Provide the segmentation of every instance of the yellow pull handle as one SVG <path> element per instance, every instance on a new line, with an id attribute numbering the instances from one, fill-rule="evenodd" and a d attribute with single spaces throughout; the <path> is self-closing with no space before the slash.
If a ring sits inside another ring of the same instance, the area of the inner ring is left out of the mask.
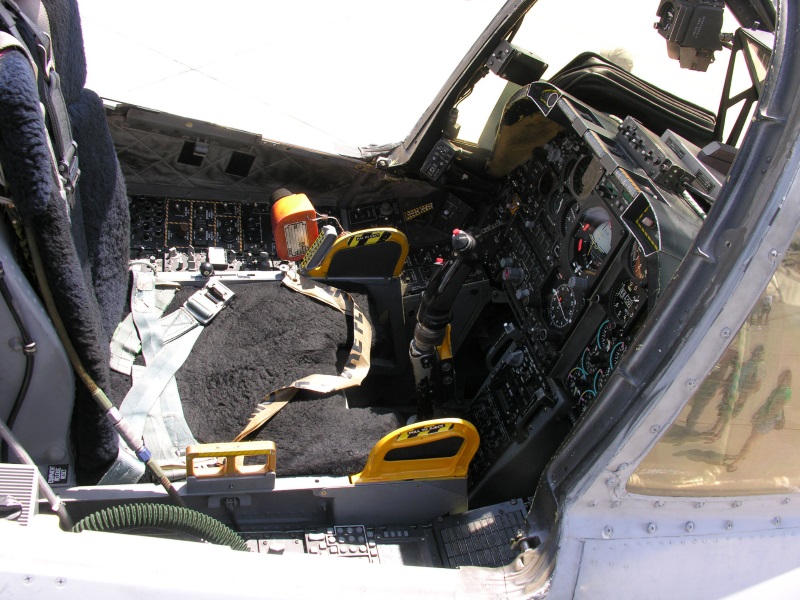
<path id="1" fill-rule="evenodd" d="M 259 475 L 276 471 L 276 447 L 273 441 L 254 441 L 211 444 L 200 444 L 187 447 L 186 456 L 187 477 L 192 476 L 200 478 L 225 477 L 248 475 Z M 224 462 L 221 466 L 204 468 L 195 472 L 195 460 L 210 457 L 225 458 Z M 244 459 L 249 456 L 264 456 L 266 460 L 264 465 L 244 465 Z"/>
<path id="2" fill-rule="evenodd" d="M 426 421 L 403 427 L 382 438 L 371 450 L 364 469 L 361 473 L 350 476 L 351 484 L 388 481 L 466 477 L 469 465 L 478 448 L 480 439 L 476 428 L 470 423 L 461 419 L 445 418 Z"/>

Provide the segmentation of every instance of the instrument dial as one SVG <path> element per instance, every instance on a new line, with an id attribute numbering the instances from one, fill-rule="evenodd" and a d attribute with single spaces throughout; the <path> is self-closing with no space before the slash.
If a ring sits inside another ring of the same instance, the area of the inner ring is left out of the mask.
<path id="1" fill-rule="evenodd" d="M 578 222 L 578 225 L 572 237 L 572 268 L 575 274 L 596 275 L 602 267 L 611 249 L 613 236 L 611 221 L 604 210 L 594 208 L 585 212 Z"/>
<path id="2" fill-rule="evenodd" d="M 596 348 L 602 352 L 610 352 L 615 340 L 613 336 L 616 325 L 609 320 L 605 320 L 598 331 L 596 338 Z"/>
<path id="3" fill-rule="evenodd" d="M 575 319 L 578 309 L 578 300 L 572 288 L 565 283 L 553 289 L 548 302 L 547 316 L 549 325 L 555 329 L 566 329 Z"/>
<path id="4" fill-rule="evenodd" d="M 583 369 L 587 376 L 594 376 L 602 365 L 603 361 L 603 353 L 595 347 L 590 347 L 585 349 L 582 355 L 581 362 L 582 369 Z"/>
<path id="5" fill-rule="evenodd" d="M 574 367 L 569 373 L 566 379 L 567 388 L 571 396 L 578 398 L 583 392 L 587 384 L 587 380 L 586 373 L 579 367 Z"/>
<path id="6" fill-rule="evenodd" d="M 643 288 L 632 280 L 626 279 L 616 285 L 614 289 L 611 297 L 609 309 L 611 317 L 619 324 L 625 326 L 635 317 L 639 310 L 644 304 L 646 300 L 646 294 Z"/>
<path id="7" fill-rule="evenodd" d="M 552 215 L 558 217 L 563 209 L 566 203 L 569 201 L 570 197 L 568 194 L 561 192 L 554 194 L 550 201 L 549 209 Z"/>
<path id="8" fill-rule="evenodd" d="M 647 267 L 643 249 L 638 242 L 634 242 L 631 248 L 629 259 L 629 266 L 631 273 L 638 281 L 642 282 L 646 280 L 647 276 Z"/>
<path id="9" fill-rule="evenodd" d="M 578 219 L 579 207 L 578 202 L 572 201 L 563 215 L 561 223 L 561 233 L 565 236 L 569 234 Z"/>
<path id="10" fill-rule="evenodd" d="M 614 346 L 611 351 L 609 359 L 609 364 L 611 369 L 615 369 L 618 365 L 627 349 L 627 345 L 622 341 L 618 341 Z"/>

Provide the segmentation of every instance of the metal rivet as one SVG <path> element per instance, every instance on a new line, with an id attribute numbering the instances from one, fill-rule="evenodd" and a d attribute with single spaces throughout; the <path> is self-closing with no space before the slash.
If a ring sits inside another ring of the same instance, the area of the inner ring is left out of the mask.
<path id="1" fill-rule="evenodd" d="M 603 532 L 602 533 L 604 538 L 606 538 L 606 539 L 611 537 L 613 533 L 613 528 L 608 525 L 603 528 Z"/>
<path id="2" fill-rule="evenodd" d="M 651 523 L 648 524 L 647 529 L 648 533 L 652 534 L 656 532 L 657 528 L 656 524 L 651 522 Z"/>
<path id="3" fill-rule="evenodd" d="M 655 507 L 658 508 L 662 508 L 665 504 L 665 502 L 660 500 L 655 502 Z"/>
<path id="4" fill-rule="evenodd" d="M 695 526 L 693 522 L 689 521 L 690 522 L 687 522 L 685 526 L 685 530 L 688 532 L 692 532 L 694 530 Z"/>
<path id="5" fill-rule="evenodd" d="M 773 260 L 774 259 L 778 256 L 778 254 L 777 250 L 774 249 L 770 251 L 770 256 Z"/>
<path id="6" fill-rule="evenodd" d="M 650 427 L 649 431 L 653 434 L 657 433 L 660 429 L 660 426 L 658 425 L 654 425 Z"/>
<path id="7" fill-rule="evenodd" d="M 696 380 L 694 379 L 688 379 L 686 383 L 687 388 L 693 388 L 696 384 Z"/>
<path id="8" fill-rule="evenodd" d="M 733 525 L 732 521 L 728 520 L 727 520 L 725 521 L 724 522 L 724 528 L 727 530 L 731 530 L 733 526 Z"/>
<path id="9" fill-rule="evenodd" d="M 731 335 L 731 329 L 727 327 L 726 327 L 721 330 L 721 337 L 726 338 L 730 337 Z"/>
<path id="10" fill-rule="evenodd" d="M 773 524 L 777 526 L 781 525 L 781 518 L 776 516 L 773 520 Z"/>

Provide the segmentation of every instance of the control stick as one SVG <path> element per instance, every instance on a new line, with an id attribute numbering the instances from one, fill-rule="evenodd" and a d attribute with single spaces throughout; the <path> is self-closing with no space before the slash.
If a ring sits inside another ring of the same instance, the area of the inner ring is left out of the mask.
<path id="1" fill-rule="evenodd" d="M 417 389 L 418 403 L 417 420 L 433 419 L 436 407 L 452 399 L 454 392 L 454 378 L 450 334 L 450 323 L 452 319 L 452 309 L 461 288 L 474 267 L 481 259 L 482 249 L 476 239 L 468 232 L 455 229 L 451 240 L 453 252 L 447 263 L 434 265 L 435 271 L 424 290 L 409 351 Z"/>

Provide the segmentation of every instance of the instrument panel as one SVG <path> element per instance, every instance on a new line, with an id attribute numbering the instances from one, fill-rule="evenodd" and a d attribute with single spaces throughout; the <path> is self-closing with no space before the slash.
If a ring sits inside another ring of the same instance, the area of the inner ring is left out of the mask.
<path id="1" fill-rule="evenodd" d="M 509 360 L 505 354 L 496 360 L 484 384 L 467 410 L 466 419 L 473 419 L 484 441 L 471 467 L 472 494 L 480 499 L 492 497 L 492 487 L 505 484 L 524 465 L 536 464 L 545 444 L 558 445 L 564 434 L 594 402 L 620 364 L 699 227 L 702 216 L 692 212 L 690 204 L 667 188 L 660 187 L 640 169 L 608 125 L 608 119 L 595 118 L 592 110 L 582 105 L 578 111 L 564 96 L 556 102 L 562 111 L 562 131 L 532 152 L 531 158 L 515 168 L 506 178 L 491 218 L 502 227 L 484 227 L 484 243 L 495 250 L 486 268 L 491 280 L 502 289 L 514 318 L 515 335 L 511 348 L 524 359 Z M 554 110 L 547 118 L 560 119 Z"/>
<path id="2" fill-rule="evenodd" d="M 549 373 L 563 379 L 566 389 L 577 389 L 567 384 L 564 357 L 581 337 L 588 344 L 597 331 L 587 333 L 578 323 L 596 321 L 599 314 L 617 330 L 627 331 L 648 303 L 647 262 L 644 252 L 625 227 L 621 217 L 624 207 L 614 200 L 621 195 L 589 148 L 575 133 L 563 133 L 543 148 L 537 150 L 531 160 L 523 164 L 510 175 L 499 212 L 506 212 L 507 226 L 494 233 L 494 244 L 500 249 L 489 269 L 495 279 L 501 283 L 520 327 L 529 337 L 538 358 Z M 621 357 L 622 347 L 614 344 L 616 363 Z M 603 387 L 600 379 L 592 389 Z"/>

